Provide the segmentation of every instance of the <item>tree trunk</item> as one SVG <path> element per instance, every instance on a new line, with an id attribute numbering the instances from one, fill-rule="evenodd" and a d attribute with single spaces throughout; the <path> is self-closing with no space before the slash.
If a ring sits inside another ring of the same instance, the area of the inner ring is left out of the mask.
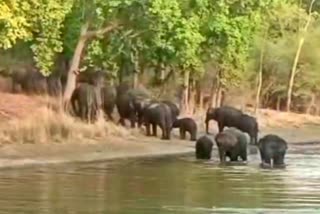
<path id="1" fill-rule="evenodd" d="M 258 75 L 258 80 L 256 96 L 254 112 L 255 116 L 256 114 L 257 116 L 258 110 L 260 107 L 260 99 L 262 86 L 263 76 L 263 62 L 264 56 L 265 44 L 265 40 L 268 33 L 268 30 L 266 30 L 265 33 L 263 40 L 263 45 L 261 49 L 260 56 L 259 68 Z"/>
<path id="2" fill-rule="evenodd" d="M 198 81 L 197 84 L 197 96 L 199 107 L 200 112 L 202 109 L 203 111 L 204 103 L 204 97 L 203 90 L 202 90 L 200 81 Z"/>
<path id="3" fill-rule="evenodd" d="M 84 36 L 87 32 L 89 25 L 88 21 L 87 23 L 86 23 L 82 26 L 78 42 L 72 59 L 71 64 L 71 65 L 68 71 L 67 82 L 63 97 L 64 108 L 66 112 L 67 111 L 69 110 L 69 102 L 73 92 L 76 86 L 76 73 L 78 69 L 80 62 L 81 55 L 87 39 L 88 38 Z"/>
<path id="4" fill-rule="evenodd" d="M 195 113 L 196 107 L 196 88 L 195 81 L 193 80 L 189 81 L 191 82 L 189 86 L 189 109 L 192 113 L 193 114 Z"/>
<path id="5" fill-rule="evenodd" d="M 217 81 L 216 79 L 217 84 L 216 91 L 215 95 L 216 95 L 215 103 L 215 107 L 220 107 L 221 101 L 221 70 L 219 70 L 217 74 Z"/>
<path id="6" fill-rule="evenodd" d="M 280 111 L 281 100 L 280 96 L 277 96 L 276 106 L 276 110 L 279 111 Z"/>
<path id="7" fill-rule="evenodd" d="M 216 89 L 217 81 L 216 79 L 218 78 L 214 77 L 212 81 L 211 91 L 210 96 L 210 102 L 209 106 L 211 107 L 215 107 L 216 105 Z"/>
<path id="8" fill-rule="evenodd" d="M 315 1 L 316 0 L 312 0 L 309 7 L 309 13 L 308 18 L 303 30 L 304 35 L 300 38 L 294 61 L 292 68 L 290 72 L 287 90 L 287 96 L 286 109 L 289 113 L 290 111 L 292 95 L 292 91 L 294 83 L 295 76 L 296 74 L 296 70 L 300 55 L 305 39 L 305 33 L 306 33 L 308 28 L 311 21 L 312 15 L 312 8 Z"/>
<path id="9" fill-rule="evenodd" d="M 188 99 L 189 95 L 188 90 L 189 92 L 189 74 L 190 74 L 189 70 L 185 70 L 184 72 L 183 89 L 183 108 L 182 108 L 185 113 L 188 113 L 189 111 Z"/>
<path id="10" fill-rule="evenodd" d="M 96 31 L 88 31 L 89 26 L 89 22 L 86 22 L 81 28 L 81 30 L 78 42 L 72 59 L 70 65 L 71 63 L 70 67 L 68 71 L 67 82 L 63 97 L 64 108 L 66 112 L 67 111 L 69 110 L 69 105 L 70 99 L 74 90 L 76 86 L 76 77 L 80 63 L 81 57 L 82 52 L 85 46 L 86 41 L 90 38 L 94 37 L 98 35 L 102 35 L 112 30 L 118 26 L 118 24 L 116 23 L 112 23 L 108 26 L 102 29 L 100 29 Z"/>
<path id="11" fill-rule="evenodd" d="M 134 71 L 133 76 L 133 88 L 137 89 L 136 88 L 138 87 L 139 81 L 139 73 L 136 71 Z"/>
<path id="12" fill-rule="evenodd" d="M 312 114 L 311 109 L 312 111 L 312 109 L 315 105 L 316 97 L 315 93 L 312 93 L 311 95 L 311 99 L 309 104 L 306 110 L 306 114 Z"/>

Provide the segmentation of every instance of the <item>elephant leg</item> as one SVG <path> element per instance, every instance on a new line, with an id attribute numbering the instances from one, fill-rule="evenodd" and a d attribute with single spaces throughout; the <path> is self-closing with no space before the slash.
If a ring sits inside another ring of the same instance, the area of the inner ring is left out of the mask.
<path id="1" fill-rule="evenodd" d="M 273 159 L 273 165 L 276 166 L 283 166 L 284 164 L 284 153 L 280 153 L 276 155 L 275 155 Z"/>
<path id="2" fill-rule="evenodd" d="M 84 122 L 86 119 L 86 108 L 83 106 L 81 106 L 80 109 L 81 114 L 81 118 Z"/>
<path id="3" fill-rule="evenodd" d="M 136 119 L 135 114 L 131 114 L 130 117 L 131 128 L 135 128 L 135 121 Z"/>
<path id="4" fill-rule="evenodd" d="M 157 136 L 157 124 L 153 123 L 152 122 L 152 126 L 153 136 Z"/>
<path id="5" fill-rule="evenodd" d="M 223 150 L 225 149 L 219 148 L 219 153 L 220 161 L 221 163 L 225 163 L 226 161 L 226 152 Z"/>
<path id="6" fill-rule="evenodd" d="M 181 128 L 179 129 L 180 133 L 180 139 L 185 139 L 185 133 L 184 129 Z"/>
<path id="7" fill-rule="evenodd" d="M 206 121 L 206 133 L 209 134 L 209 121 Z"/>
<path id="8" fill-rule="evenodd" d="M 87 120 L 90 125 L 92 122 L 92 107 L 90 106 L 88 106 L 87 111 Z"/>
<path id="9" fill-rule="evenodd" d="M 161 139 L 167 139 L 165 140 L 169 139 L 168 133 L 168 129 L 165 124 L 166 123 L 160 123 L 159 125 L 162 132 L 162 136 Z"/>
<path id="10" fill-rule="evenodd" d="M 222 132 L 224 128 L 224 124 L 220 122 L 218 122 L 218 129 L 220 134 Z"/>
<path id="11" fill-rule="evenodd" d="M 248 149 L 244 148 L 240 151 L 240 156 L 242 160 L 243 161 L 247 161 L 247 150 Z"/>
<path id="12" fill-rule="evenodd" d="M 230 161 L 233 162 L 237 162 L 238 160 L 238 151 L 231 151 L 230 154 Z"/>
<path id="13" fill-rule="evenodd" d="M 142 128 L 141 127 L 143 123 L 143 117 L 141 113 L 139 114 L 138 115 L 138 128 Z"/>
<path id="14" fill-rule="evenodd" d="M 191 136 L 190 140 L 192 141 L 196 141 L 196 131 L 192 131 L 191 133 L 190 131 L 190 136 Z"/>
<path id="15" fill-rule="evenodd" d="M 260 151 L 261 163 L 263 163 L 265 159 L 264 157 L 265 155 L 264 156 L 264 151 L 261 149 L 259 149 Z"/>
<path id="16" fill-rule="evenodd" d="M 171 127 L 165 127 L 166 129 L 167 139 L 170 140 L 171 136 Z"/>
<path id="17" fill-rule="evenodd" d="M 148 121 L 146 124 L 146 134 L 147 136 L 151 136 L 150 124 Z"/>
<path id="18" fill-rule="evenodd" d="M 264 160 L 264 164 L 265 163 L 269 165 L 271 165 L 271 157 L 267 156 L 265 156 Z"/>

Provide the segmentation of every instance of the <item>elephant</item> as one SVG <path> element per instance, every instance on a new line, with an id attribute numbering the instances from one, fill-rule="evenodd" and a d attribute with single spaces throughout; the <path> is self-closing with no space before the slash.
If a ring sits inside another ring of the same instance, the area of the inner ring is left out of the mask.
<path id="1" fill-rule="evenodd" d="M 38 71 L 34 70 L 33 70 L 26 72 L 25 81 L 25 86 L 27 90 L 27 93 L 34 94 L 46 94 L 48 89 L 47 80 L 47 79 L 43 74 Z"/>
<path id="2" fill-rule="evenodd" d="M 159 102 L 153 102 L 145 107 L 144 107 L 142 115 L 144 125 L 146 126 L 146 135 L 149 136 L 151 135 L 150 126 L 152 126 L 153 132 L 153 136 L 157 136 L 157 126 L 161 127 L 162 133 L 162 139 L 169 140 L 171 136 L 172 122 L 172 114 L 171 110 L 166 104 Z"/>
<path id="3" fill-rule="evenodd" d="M 26 80 L 27 72 L 27 71 L 28 70 L 20 68 L 22 69 L 17 69 L 13 70 L 11 74 L 12 84 L 12 93 L 14 93 L 18 92 L 17 86 L 18 88 L 20 85 L 21 90 L 26 92 L 27 90 L 25 80 Z"/>
<path id="4" fill-rule="evenodd" d="M 137 114 L 141 115 L 142 114 L 138 112 L 142 110 L 140 109 L 139 108 L 141 104 L 141 108 L 146 105 L 138 103 L 144 100 L 149 99 L 150 95 L 145 91 L 138 89 L 130 89 L 129 85 L 123 84 L 122 84 L 117 87 L 117 91 L 116 104 L 120 118 L 119 123 L 124 126 L 125 126 L 125 119 L 126 119 L 130 120 L 131 126 L 131 128 L 134 128 L 137 120 Z"/>
<path id="5" fill-rule="evenodd" d="M 45 76 L 43 75 L 38 71 L 32 67 L 26 67 L 28 68 L 14 70 L 11 75 L 12 81 L 12 92 L 17 92 L 17 87 L 20 86 L 21 90 L 26 93 L 29 94 L 43 94 L 47 93 L 47 80 Z"/>
<path id="6" fill-rule="evenodd" d="M 196 151 L 195 150 L 196 159 L 211 159 L 213 145 L 213 141 L 207 136 L 205 135 L 201 137 L 196 141 L 195 149 Z"/>
<path id="7" fill-rule="evenodd" d="M 97 117 L 102 104 L 101 99 L 100 88 L 87 83 L 80 83 L 76 89 L 74 91 L 71 97 L 71 102 L 73 109 L 77 116 L 79 116 L 82 120 L 86 120 L 90 123 L 96 119 Z"/>
<path id="8" fill-rule="evenodd" d="M 190 140 L 192 141 L 196 141 L 197 135 L 197 125 L 195 121 L 191 118 L 186 117 L 188 118 L 183 118 L 175 120 L 173 123 L 172 127 L 175 128 L 179 128 L 180 130 L 180 137 L 181 139 L 185 139 L 186 137 L 186 132 L 189 132 L 190 136 Z"/>
<path id="9" fill-rule="evenodd" d="M 105 72 L 98 70 L 100 71 L 92 71 L 80 72 L 77 76 L 77 82 L 88 83 L 95 86 L 100 86 L 101 88 L 104 84 L 106 80 Z"/>
<path id="10" fill-rule="evenodd" d="M 261 160 L 261 166 L 270 166 L 271 168 L 271 160 L 273 160 L 273 167 L 282 167 L 286 166 L 284 161 L 286 152 L 288 148 L 287 143 L 285 140 L 277 135 L 273 134 L 268 134 L 261 138 L 258 143 L 258 147 L 260 152 Z"/>
<path id="11" fill-rule="evenodd" d="M 258 123 L 254 117 L 250 116 L 235 108 L 228 106 L 221 106 L 223 107 L 215 108 L 210 108 L 207 110 L 205 122 L 206 126 L 206 132 L 209 133 L 209 123 L 212 119 L 216 121 L 217 121 L 218 125 L 219 133 L 223 131 L 224 127 L 234 127 L 242 131 L 247 133 L 250 137 L 250 143 L 253 144 L 257 144 L 258 127 Z"/>
<path id="12" fill-rule="evenodd" d="M 138 123 L 138 127 L 140 128 L 143 122 L 143 112 L 144 108 L 152 103 L 157 103 L 157 101 L 150 98 L 148 98 L 136 96 L 137 97 L 133 97 L 132 102 L 131 100 L 133 107 L 133 111 L 134 109 L 135 114 L 137 117 Z"/>
<path id="13" fill-rule="evenodd" d="M 101 88 L 101 93 L 102 107 L 104 112 L 107 116 L 109 120 L 113 121 L 114 120 L 112 114 L 113 113 L 116 102 L 116 88 L 111 85 L 107 85 Z"/>
<path id="14" fill-rule="evenodd" d="M 218 133 L 215 137 L 216 144 L 218 148 L 220 160 L 222 164 L 226 162 L 226 157 L 230 157 L 230 161 L 238 161 L 238 157 L 240 156 L 242 160 L 246 162 L 247 160 L 247 139 L 245 135 L 239 130 L 234 128 L 230 128 L 222 132 Z"/>
<path id="15" fill-rule="evenodd" d="M 132 100 L 131 101 L 133 108 L 138 120 L 138 127 L 141 127 L 142 123 L 143 110 L 146 106 L 151 104 L 154 103 L 158 103 L 158 101 L 149 97 L 150 96 L 133 96 Z M 162 101 L 160 102 L 166 105 L 170 108 L 172 117 L 172 121 L 175 121 L 177 117 L 179 114 L 179 110 L 178 108 L 173 102 L 169 101 Z"/>
<path id="16" fill-rule="evenodd" d="M 62 94 L 62 84 L 60 76 L 54 74 L 47 77 L 47 84 L 48 94 L 51 96 L 61 96 Z"/>
<path id="17" fill-rule="evenodd" d="M 172 112 L 172 117 L 173 121 L 175 121 L 179 115 L 180 113 L 180 111 L 178 107 L 174 102 L 167 100 L 162 100 L 161 102 L 167 105 L 168 105 Z"/>

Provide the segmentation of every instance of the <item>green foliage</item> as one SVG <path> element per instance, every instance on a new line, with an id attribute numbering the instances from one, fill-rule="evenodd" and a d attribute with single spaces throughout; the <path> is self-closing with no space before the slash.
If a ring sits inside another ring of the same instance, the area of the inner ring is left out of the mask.
<path id="1" fill-rule="evenodd" d="M 218 70 L 222 71 L 222 86 L 226 88 L 233 87 L 238 87 L 244 84 L 255 88 L 257 72 L 259 68 L 261 51 L 264 52 L 263 63 L 263 84 L 262 95 L 275 96 L 284 96 L 289 73 L 291 69 L 299 38 L 306 36 L 306 40 L 298 64 L 298 71 L 294 87 L 294 96 L 306 95 L 320 90 L 319 56 L 318 43 L 320 25 L 318 18 L 319 2 L 315 2 L 310 30 L 307 35 L 302 35 L 302 30 L 307 20 L 310 0 L 297 1 L 293 0 L 177 0 L 96 0 L 91 1 L 79 0 L 23 0 L 17 1 L 8 0 L 0 2 L 0 48 L 5 50 L 16 46 L 19 41 L 30 47 L 33 52 L 32 56 L 38 68 L 45 74 L 49 74 L 55 62 L 56 54 L 62 52 L 67 59 L 71 59 L 78 41 L 81 27 L 89 22 L 89 31 L 93 32 L 104 28 L 115 22 L 122 26 L 104 35 L 98 35 L 88 39 L 82 58 L 81 65 L 83 69 L 105 71 L 110 78 L 116 78 L 123 74 L 129 76 L 134 72 L 140 72 L 144 70 L 150 76 L 159 75 L 158 68 L 168 71 L 172 68 L 175 77 L 182 78 L 185 71 L 190 72 L 190 77 L 194 80 L 200 80 L 210 85 Z"/>
<path id="2" fill-rule="evenodd" d="M 26 40 L 31 38 L 30 24 L 27 18 L 25 13 L 26 7 L 22 2 L 18 1 L 12 1 L 4 1 L 0 2 L 0 30 L 1 28 L 0 35 L 0 48 L 6 49 L 10 48 L 15 44 L 17 40 L 21 39 Z"/>

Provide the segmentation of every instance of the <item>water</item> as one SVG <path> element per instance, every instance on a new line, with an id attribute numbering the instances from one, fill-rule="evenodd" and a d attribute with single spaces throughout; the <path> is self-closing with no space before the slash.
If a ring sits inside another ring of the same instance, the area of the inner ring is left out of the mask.
<path id="1" fill-rule="evenodd" d="M 228 213 L 273 213 L 320 213 L 320 162 L 319 155 L 312 150 L 304 154 L 300 154 L 298 148 L 289 153 L 286 160 L 288 167 L 283 170 L 272 170 L 260 169 L 258 155 L 250 155 L 248 165 L 222 166 L 217 165 L 217 157 L 215 153 L 213 162 L 196 161 L 193 157 L 187 157 L 117 161 L 105 163 L 78 164 L 61 166 L 26 169 L 4 170 L 0 171 L 0 213 L 29 214 L 34 213 L 49 214 L 82 214 L 93 213 L 140 214 L 144 213 L 153 214 L 185 213 L 191 214 Z"/>

